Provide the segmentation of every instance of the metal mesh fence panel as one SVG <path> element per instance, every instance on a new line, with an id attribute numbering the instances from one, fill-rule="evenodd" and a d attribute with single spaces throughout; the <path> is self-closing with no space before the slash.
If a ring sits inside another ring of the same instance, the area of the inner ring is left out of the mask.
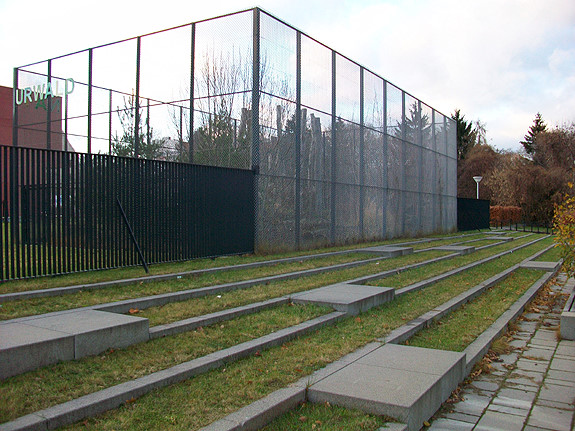
<path id="1" fill-rule="evenodd" d="M 359 221 L 360 217 L 360 186 L 349 184 L 336 183 L 335 192 L 335 243 L 344 243 L 352 241 L 357 241 L 360 237 Z"/>
<path id="2" fill-rule="evenodd" d="M 386 228 L 389 237 L 395 237 L 403 235 L 404 231 L 404 215 L 401 206 L 403 196 L 401 191 L 396 189 L 388 189 L 386 195 L 386 207 L 387 211 L 386 218 Z"/>
<path id="3" fill-rule="evenodd" d="M 364 213 L 363 218 L 363 238 L 368 239 L 380 239 L 386 237 L 386 230 L 385 211 L 386 207 L 385 196 L 385 190 L 381 187 L 365 186 L 363 192 L 364 200 L 363 209 Z"/>
<path id="4" fill-rule="evenodd" d="M 202 22 L 196 24 L 194 32 L 194 106 L 194 117 L 191 161 L 200 164 L 251 169 L 252 133 L 252 106 L 253 48 L 252 13 L 244 12 Z"/>
<path id="5" fill-rule="evenodd" d="M 18 105 L 17 136 L 18 145 L 182 162 L 211 166 L 250 169 L 255 172 L 256 248 L 261 251 L 301 248 L 454 229 L 456 221 L 456 129 L 452 120 L 370 71 L 258 8 L 113 43 L 18 69 L 17 89 L 37 87 L 49 82 L 64 89 L 69 78 L 74 78 L 74 91 L 42 101 L 39 105 Z"/>

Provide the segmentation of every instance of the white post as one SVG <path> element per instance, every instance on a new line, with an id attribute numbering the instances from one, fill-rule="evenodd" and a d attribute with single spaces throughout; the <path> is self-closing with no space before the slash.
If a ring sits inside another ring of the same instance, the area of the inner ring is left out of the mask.
<path id="1" fill-rule="evenodd" d="M 476 184 L 476 199 L 479 199 L 479 183 L 482 179 L 482 176 L 474 176 L 473 179 L 475 180 Z"/>

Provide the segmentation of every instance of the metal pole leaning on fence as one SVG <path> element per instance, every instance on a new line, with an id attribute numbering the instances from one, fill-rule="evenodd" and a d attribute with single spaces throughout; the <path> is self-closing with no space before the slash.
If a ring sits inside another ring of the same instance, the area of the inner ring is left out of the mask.
<path id="1" fill-rule="evenodd" d="M 123 208 L 119 199 L 120 198 L 116 198 L 117 203 L 120 209 L 122 215 L 130 234 L 138 253 L 143 266 L 147 274 L 148 272 L 149 274 L 149 269 L 139 245 L 136 239 L 132 228 L 129 222 L 126 214 Z"/>

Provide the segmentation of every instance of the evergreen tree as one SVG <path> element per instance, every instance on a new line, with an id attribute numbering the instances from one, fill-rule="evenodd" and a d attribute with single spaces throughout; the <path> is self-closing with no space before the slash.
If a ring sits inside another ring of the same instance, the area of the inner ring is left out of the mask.
<path id="1" fill-rule="evenodd" d="M 537 113 L 533 122 L 528 132 L 524 137 L 524 141 L 520 142 L 523 146 L 527 154 L 532 155 L 536 152 L 535 144 L 536 146 L 535 140 L 538 134 L 542 132 L 546 131 L 546 125 L 542 118 L 541 114 Z"/>
<path id="2" fill-rule="evenodd" d="M 139 108 L 139 124 L 136 125 L 135 105 L 135 96 L 124 98 L 124 110 L 118 107 L 117 111 L 122 129 L 122 137 L 116 133 L 111 144 L 111 153 L 119 156 L 136 157 L 135 134 L 136 127 L 138 131 L 138 152 L 137 157 L 147 159 L 159 159 L 162 155 L 162 141 L 153 138 L 153 130 L 149 125 L 149 120 L 146 116 L 145 123 L 146 128 L 144 130 L 142 107 Z"/>
<path id="3" fill-rule="evenodd" d="M 477 130 L 473 128 L 473 121 L 466 121 L 464 115 L 461 115 L 460 110 L 457 108 L 451 118 L 456 121 L 457 129 L 457 152 L 458 160 L 463 160 L 471 148 L 475 146 L 477 139 Z"/>

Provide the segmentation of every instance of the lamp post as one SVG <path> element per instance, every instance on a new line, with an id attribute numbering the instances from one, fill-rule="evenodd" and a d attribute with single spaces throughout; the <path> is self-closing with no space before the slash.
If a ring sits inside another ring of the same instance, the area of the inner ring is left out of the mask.
<path id="1" fill-rule="evenodd" d="M 473 178 L 475 181 L 477 186 L 476 189 L 476 199 L 479 199 L 479 184 L 482 179 L 482 176 L 474 176 Z"/>

